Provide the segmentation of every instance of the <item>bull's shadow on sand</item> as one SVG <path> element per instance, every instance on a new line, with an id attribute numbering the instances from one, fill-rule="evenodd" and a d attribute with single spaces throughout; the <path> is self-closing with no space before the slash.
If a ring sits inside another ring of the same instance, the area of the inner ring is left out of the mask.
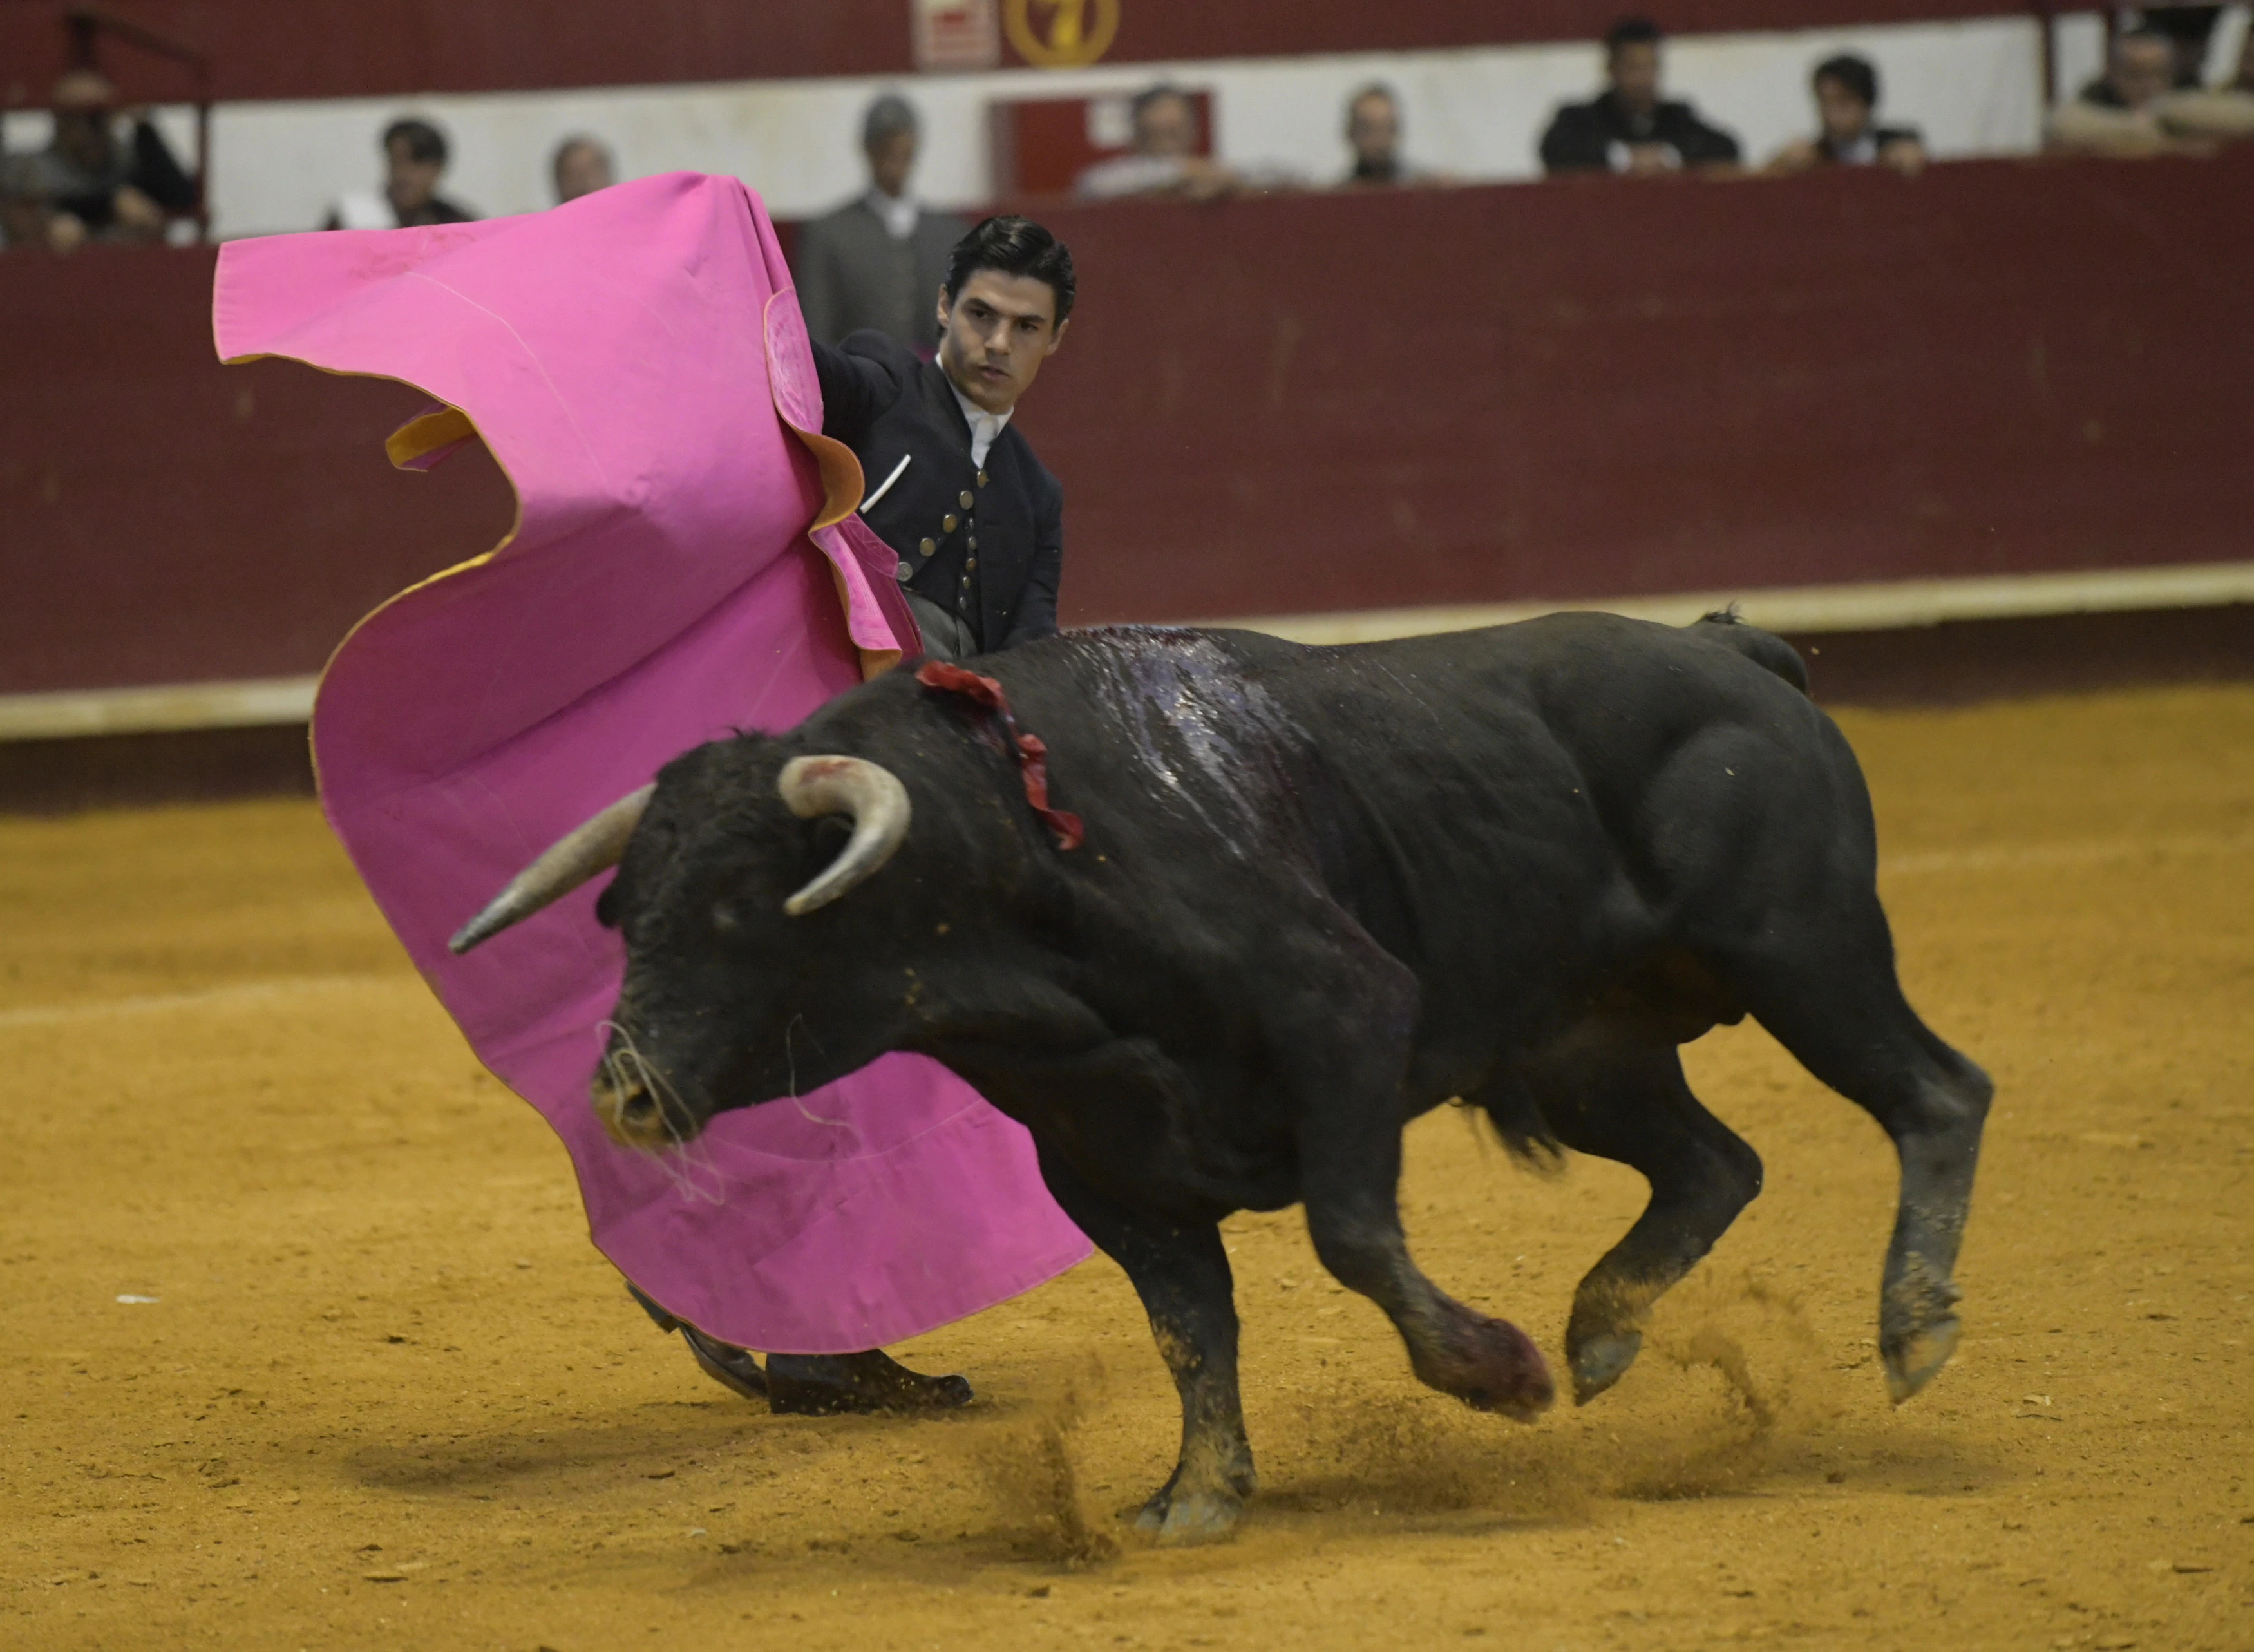
<path id="1" fill-rule="evenodd" d="M 1758 1325 L 1687 1312 L 1656 1326 L 1651 1362 L 1614 1403 L 1516 1428 L 1410 1385 L 1409 1381 L 1273 1396 L 1266 1406 L 1279 1442 L 1233 1551 L 1248 1558 L 1272 1545 L 1348 1538 L 1382 1543 L 1442 1531 L 1468 1536 L 1580 1529 L 1604 1523 L 1606 1503 L 1775 1496 L 1942 1495 L 1996 1489 L 2020 1474 L 1968 1452 L 1966 1440 L 1857 1405 L 1868 1369 L 1833 1369 L 1802 1341 L 1788 1305 L 1754 1303 Z M 864 1478 L 872 1455 L 916 1462 L 928 1494 L 900 1493 L 896 1509 L 843 1504 L 817 1516 L 777 1510 L 696 1572 L 715 1583 L 788 1557 L 799 1564 L 830 1558 L 914 1581 L 948 1565 L 1076 1571 L 1108 1566 L 1149 1546 L 1132 1529 L 1130 1491 L 1144 1468 L 1119 1460 L 1148 1447 L 1145 1385 L 1092 1360 L 1044 1362 L 1018 1384 L 988 1392 L 970 1411 L 947 1419 L 774 1418 L 729 1400 L 666 1400 L 579 1422 L 423 1435 L 354 1446 L 334 1460 L 342 1475 L 378 1494 L 482 1502 L 534 1496 L 554 1508 L 655 1491 L 653 1480 L 755 1502 L 782 1480 L 849 1486 Z M 314 1441 L 275 1442 L 281 1452 L 298 1458 Z"/>

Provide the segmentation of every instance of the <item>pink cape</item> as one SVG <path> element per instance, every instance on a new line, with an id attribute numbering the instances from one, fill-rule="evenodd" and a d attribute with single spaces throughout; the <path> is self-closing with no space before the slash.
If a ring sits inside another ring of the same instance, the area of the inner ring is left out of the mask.
<path id="1" fill-rule="evenodd" d="M 214 323 L 222 360 L 276 356 L 419 386 L 438 403 L 390 438 L 394 462 L 419 468 L 481 437 L 516 490 L 518 525 L 497 550 L 409 590 L 361 622 L 332 659 L 318 691 L 312 735 L 325 812 L 406 948 L 486 1066 L 543 1113 L 571 1152 L 597 1246 L 667 1309 L 719 1337 L 766 1352 L 844 1353 L 899 1341 L 1020 1292 L 1082 1260 L 1090 1246 L 1048 1198 L 1026 1133 L 930 1060 L 897 1054 L 811 1095 L 723 1115 L 687 1157 L 662 1162 L 612 1144 L 585 1098 L 623 966 L 619 938 L 594 922 L 592 886 L 459 959 L 444 940 L 538 850 L 690 746 L 741 727 L 780 731 L 899 655 L 914 627 L 890 577 L 894 557 L 851 514 L 863 484 L 851 454 L 820 437 L 820 392 L 787 267 L 761 204 L 737 180 L 678 173 L 615 187 L 543 214 L 438 228 L 291 235 L 228 243 L 219 262 Z"/>

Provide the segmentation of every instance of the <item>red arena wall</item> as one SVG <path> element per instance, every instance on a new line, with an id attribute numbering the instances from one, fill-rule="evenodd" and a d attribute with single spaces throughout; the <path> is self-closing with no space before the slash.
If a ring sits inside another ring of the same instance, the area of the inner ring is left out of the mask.
<path id="1" fill-rule="evenodd" d="M 1047 220 L 1074 248 L 1085 308 L 1025 413 L 1028 432 L 1068 491 L 1069 617 L 1153 619 L 1642 593 L 2240 559 L 2254 554 L 2254 466 L 2244 457 L 2254 396 L 2254 316 L 2234 293 L 2254 259 L 2254 156 L 2203 164 L 1964 163 L 1907 182 L 1881 171 L 1639 188 L 1605 179 L 1481 190 L 1268 200 L 1220 212 L 1177 206 L 1055 211 Z"/>
<path id="2" fill-rule="evenodd" d="M 629 8 L 575 0 L 365 0 L 349 6 L 307 4 L 301 0 L 108 0 L 102 13 L 173 39 L 210 60 L 207 94 L 223 100 L 381 95 L 914 72 L 911 0 L 638 0 Z M 1395 0 L 1386 6 L 1296 4 L 1288 0 L 1121 0 L 1104 63 L 1396 50 L 1598 38 L 1621 13 L 1616 0 Z M 2023 9 L 1987 0 L 1673 0 L 1648 10 L 1675 32 L 1824 27 L 2005 14 Z M 65 62 L 64 0 L 0 0 L 0 102 L 37 102 Z M 184 73 L 120 43 L 104 63 L 135 98 L 186 98 L 198 94 Z M 1026 60 L 1004 43 L 1004 66 Z"/>
<path id="3" fill-rule="evenodd" d="M 1056 210 L 1081 269 L 1082 310 L 1022 416 L 1067 493 L 1067 620 L 1187 619 L 2247 559 L 2254 484 L 2244 446 L 2254 404 L 2254 318 L 2237 291 L 2254 254 L 2254 156 L 2203 163 L 1962 164 L 1908 182 L 1876 172 L 1730 184 L 1563 185 Z M 311 672 L 360 613 L 413 578 L 491 546 L 511 519 L 506 484 L 480 451 L 422 477 L 389 470 L 380 441 L 420 400 L 402 386 L 331 378 L 289 363 L 223 369 L 210 356 L 208 250 L 94 248 L 72 258 L 0 256 L 0 693 Z"/>

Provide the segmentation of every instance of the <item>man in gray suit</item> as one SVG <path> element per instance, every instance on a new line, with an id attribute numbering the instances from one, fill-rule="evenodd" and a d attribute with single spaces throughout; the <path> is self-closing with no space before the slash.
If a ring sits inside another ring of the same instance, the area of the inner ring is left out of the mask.
<path id="1" fill-rule="evenodd" d="M 912 107 L 897 95 L 885 94 L 872 102 L 864 119 L 863 138 L 872 187 L 835 211 L 802 226 L 794 262 L 799 299 L 810 334 L 821 343 L 834 344 L 855 331 L 878 330 L 929 357 L 935 344 L 934 307 L 947 273 L 949 253 L 970 228 L 960 217 L 927 211 L 907 189 L 919 138 L 919 122 Z"/>

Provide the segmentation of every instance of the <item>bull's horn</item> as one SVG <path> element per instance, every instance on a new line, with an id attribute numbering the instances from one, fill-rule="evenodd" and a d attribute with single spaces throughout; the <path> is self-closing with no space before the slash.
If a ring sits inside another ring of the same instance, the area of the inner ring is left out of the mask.
<path id="1" fill-rule="evenodd" d="M 781 770 L 779 794 L 795 816 L 808 820 L 834 814 L 850 816 L 855 823 L 850 839 L 831 865 L 785 901 L 788 915 L 802 916 L 837 899 L 879 870 L 900 847 L 910 824 L 910 801 L 903 783 L 886 768 L 865 760 L 847 756 L 824 755 L 794 759 Z"/>
<path id="2" fill-rule="evenodd" d="M 550 847 L 518 874 L 481 912 L 450 940 L 449 950 L 460 956 L 496 934 L 528 918 L 618 863 L 654 790 L 654 784 L 644 786 L 601 811 Z"/>

